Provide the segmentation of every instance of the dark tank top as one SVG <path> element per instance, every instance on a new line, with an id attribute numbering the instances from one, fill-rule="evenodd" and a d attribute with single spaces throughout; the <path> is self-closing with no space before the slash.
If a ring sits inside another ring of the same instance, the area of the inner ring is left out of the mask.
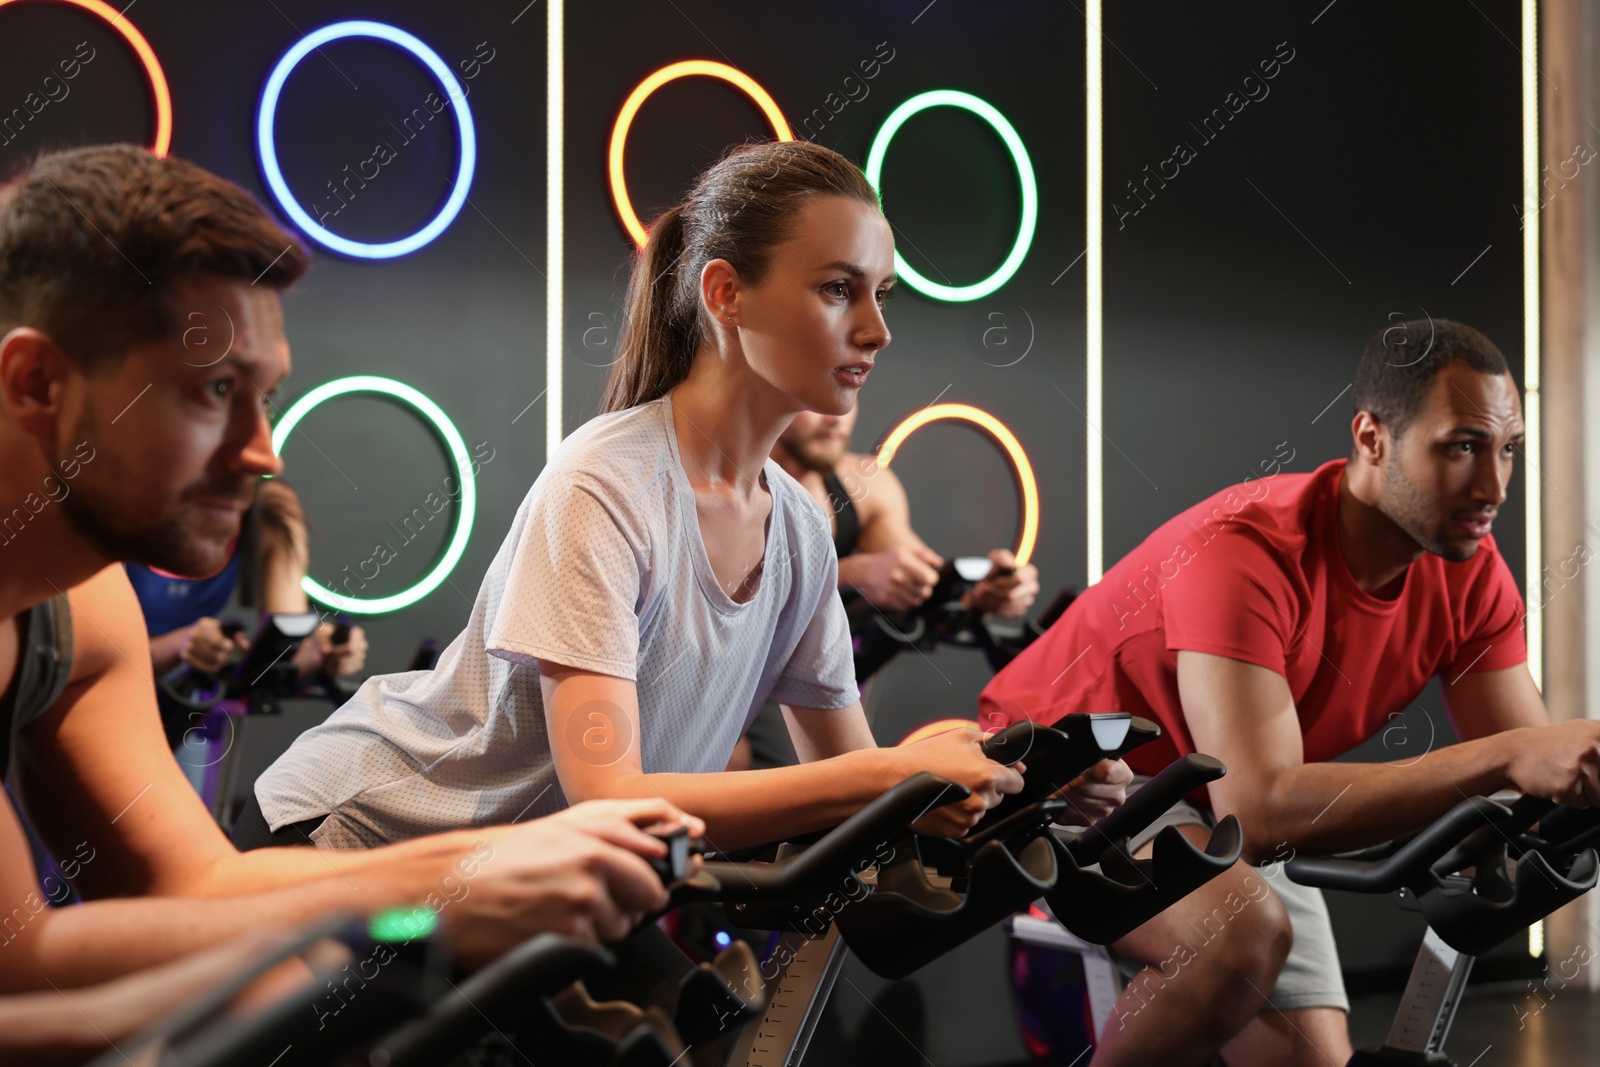
<path id="1" fill-rule="evenodd" d="M 45 713 L 60 696 L 70 676 L 73 651 L 73 638 L 69 603 L 64 595 L 59 594 L 17 616 L 18 638 L 18 660 L 11 685 L 0 698 L 0 776 L 9 768 L 13 739 L 17 731 Z"/>
<path id="2" fill-rule="evenodd" d="M 836 556 L 841 559 L 853 553 L 858 542 L 860 531 L 859 517 L 852 499 L 834 472 L 830 470 L 822 476 L 835 518 L 835 528 L 833 537 L 836 549 Z"/>

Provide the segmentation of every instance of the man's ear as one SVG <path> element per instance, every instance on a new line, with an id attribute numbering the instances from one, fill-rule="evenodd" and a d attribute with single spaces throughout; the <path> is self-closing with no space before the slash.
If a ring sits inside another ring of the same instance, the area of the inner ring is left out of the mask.
<path id="1" fill-rule="evenodd" d="M 47 334 L 34 327 L 16 327 L 0 338 L 0 405 L 8 417 L 36 437 L 52 435 L 61 415 L 66 380 L 71 371 L 70 360 Z"/>
<path id="2" fill-rule="evenodd" d="M 1389 435 L 1387 430 L 1370 411 L 1360 411 L 1353 418 L 1352 425 L 1353 449 L 1357 458 L 1364 462 L 1375 465 L 1384 459 L 1390 447 Z"/>

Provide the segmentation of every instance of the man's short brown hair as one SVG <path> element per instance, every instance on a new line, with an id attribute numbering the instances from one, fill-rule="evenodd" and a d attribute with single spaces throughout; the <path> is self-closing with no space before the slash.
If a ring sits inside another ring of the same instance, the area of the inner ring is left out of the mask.
<path id="1" fill-rule="evenodd" d="M 0 336 L 21 325 L 43 331 L 85 369 L 116 359 L 130 347 L 169 336 L 177 326 L 164 303 L 171 285 L 184 277 L 207 273 L 282 290 L 302 275 L 310 263 L 304 247 L 277 224 L 248 192 L 196 165 L 130 145 L 111 144 L 42 155 L 0 187 Z"/>

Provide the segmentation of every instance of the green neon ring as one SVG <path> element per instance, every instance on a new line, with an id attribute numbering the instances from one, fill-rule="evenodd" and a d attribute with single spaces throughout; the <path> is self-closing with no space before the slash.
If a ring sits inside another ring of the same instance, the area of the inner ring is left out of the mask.
<path id="1" fill-rule="evenodd" d="M 979 97 L 956 90 L 932 90 L 913 96 L 894 109 L 877 132 L 869 149 L 865 171 L 866 178 L 881 197 L 881 169 L 891 140 L 905 122 L 920 111 L 939 106 L 958 107 L 977 115 L 994 129 L 1010 152 L 1018 175 L 1022 197 L 1022 208 L 1017 237 L 1010 252 L 1000 266 L 989 277 L 970 285 L 952 286 L 932 281 L 912 268 L 897 248 L 895 255 L 897 275 L 911 288 L 932 298 L 952 302 L 972 301 L 991 294 L 1009 281 L 1026 257 L 1035 233 L 1038 210 L 1038 190 L 1031 159 L 1016 129 L 997 109 Z"/>
<path id="2" fill-rule="evenodd" d="M 314 581 L 308 576 L 302 579 L 302 589 L 313 599 L 336 609 L 367 615 L 395 612 L 417 602 L 443 583 L 463 556 L 473 523 L 476 507 L 476 486 L 465 441 L 444 411 L 425 394 L 402 382 L 381 376 L 358 375 L 323 383 L 295 401 L 273 428 L 272 445 L 275 455 L 280 455 L 284 443 L 297 424 L 319 405 L 334 398 L 353 393 L 376 393 L 412 407 L 429 422 L 446 446 L 462 491 L 449 542 L 442 556 L 429 573 L 406 590 L 385 597 L 359 598 L 341 594 Z"/>

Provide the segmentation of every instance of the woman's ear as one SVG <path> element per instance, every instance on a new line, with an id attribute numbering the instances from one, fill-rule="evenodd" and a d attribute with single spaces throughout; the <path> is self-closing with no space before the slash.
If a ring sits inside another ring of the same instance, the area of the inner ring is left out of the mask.
<path id="1" fill-rule="evenodd" d="M 737 325 L 739 298 L 743 285 L 736 269 L 726 259 L 715 259 L 708 262 L 702 270 L 700 281 L 702 308 L 712 322 Z"/>

